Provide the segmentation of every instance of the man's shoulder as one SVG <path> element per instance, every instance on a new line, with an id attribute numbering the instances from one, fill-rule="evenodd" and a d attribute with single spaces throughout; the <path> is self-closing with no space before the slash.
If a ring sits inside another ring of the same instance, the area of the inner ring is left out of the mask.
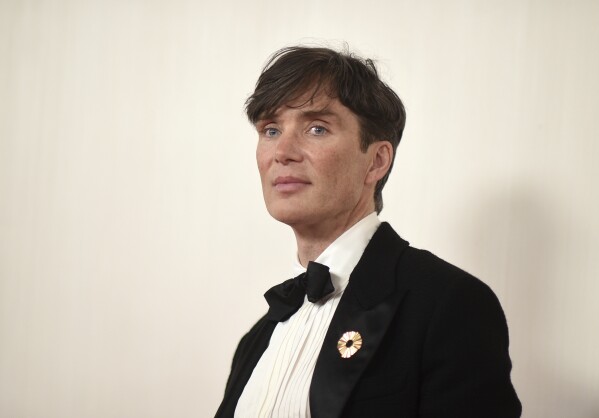
<path id="1" fill-rule="evenodd" d="M 450 290 L 458 290 L 462 292 L 479 294 L 480 293 L 495 295 L 488 285 L 470 273 L 463 269 L 427 250 L 418 248 L 411 245 L 396 233 L 389 224 L 383 223 L 388 228 L 388 232 L 397 236 L 396 245 L 403 247 L 396 266 L 396 277 L 398 286 L 436 293 L 444 293 Z"/>
<path id="2" fill-rule="evenodd" d="M 412 293 L 419 294 L 432 301 L 452 300 L 456 304 L 467 304 L 476 300 L 495 306 L 500 306 L 497 296 L 487 284 L 472 274 L 443 259 L 429 251 L 409 246 L 403 253 L 397 265 L 396 276 L 397 281 L 410 289 Z"/>
<path id="3" fill-rule="evenodd" d="M 433 253 L 427 250 L 414 247 L 410 245 L 405 250 L 398 264 L 398 271 L 404 269 L 408 269 L 412 271 L 422 279 L 427 280 L 439 280 L 442 278 L 446 281 L 473 281 L 481 282 L 475 276 L 461 268 L 447 261 Z"/>

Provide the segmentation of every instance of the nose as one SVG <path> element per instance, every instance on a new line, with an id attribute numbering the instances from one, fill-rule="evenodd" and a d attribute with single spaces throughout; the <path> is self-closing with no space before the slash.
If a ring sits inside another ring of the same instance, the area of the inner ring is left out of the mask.
<path id="1" fill-rule="evenodd" d="M 293 132 L 288 131 L 280 134 L 279 138 L 277 140 L 275 152 L 275 161 L 284 165 L 286 165 L 292 162 L 296 162 L 301 161 L 302 157 L 301 146 L 299 142 L 300 138 Z"/>

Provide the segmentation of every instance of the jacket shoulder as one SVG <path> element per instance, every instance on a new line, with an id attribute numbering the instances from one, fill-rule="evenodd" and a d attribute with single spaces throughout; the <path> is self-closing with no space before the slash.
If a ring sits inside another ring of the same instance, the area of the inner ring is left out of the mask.
<path id="1" fill-rule="evenodd" d="M 495 294 L 488 285 L 476 277 L 462 269 L 448 262 L 428 251 L 409 246 L 403 253 L 401 258 L 398 263 L 396 272 L 397 279 L 405 283 L 404 285 L 415 290 L 425 291 L 432 295 L 440 296 L 448 292 L 453 292 L 457 291 L 465 293 L 467 295 L 477 295 L 489 297 L 496 299 Z"/>

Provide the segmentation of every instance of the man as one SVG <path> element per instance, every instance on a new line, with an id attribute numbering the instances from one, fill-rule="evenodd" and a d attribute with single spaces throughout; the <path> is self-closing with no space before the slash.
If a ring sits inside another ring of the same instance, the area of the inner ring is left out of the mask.
<path id="1" fill-rule="evenodd" d="M 297 243 L 296 277 L 274 287 L 265 294 L 270 310 L 242 339 L 237 348 L 218 417 L 447 417 L 520 417 L 521 406 L 510 380 L 511 363 L 508 352 L 508 333 L 504 315 L 495 294 L 479 280 L 423 250 L 413 248 L 377 217 L 383 206 L 382 195 L 405 124 L 405 110 L 399 98 L 379 77 L 372 61 L 324 48 L 293 47 L 277 51 L 264 69 L 246 106 L 248 117 L 258 131 L 257 159 L 266 207 L 273 218 L 292 227 Z"/>

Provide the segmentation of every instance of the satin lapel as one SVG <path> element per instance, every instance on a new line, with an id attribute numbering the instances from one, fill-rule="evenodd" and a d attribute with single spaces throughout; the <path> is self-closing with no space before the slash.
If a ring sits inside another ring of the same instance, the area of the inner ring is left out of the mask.
<path id="1" fill-rule="evenodd" d="M 278 323 L 267 319 L 263 316 L 254 326 L 241 340 L 235 354 L 229 379 L 227 383 L 224 398 L 214 418 L 233 418 L 237 403 L 254 369 L 262 355 L 268 346 L 272 334 L 277 324 Z"/>
<path id="2" fill-rule="evenodd" d="M 403 251 L 409 244 L 400 238 L 387 223 L 383 223 L 375 233 L 358 264 L 352 273 L 347 287 L 338 306 L 328 330 L 316 364 L 310 390 L 310 408 L 312 418 L 330 418 L 339 417 L 352 391 L 380 344 L 406 290 L 396 284 L 396 266 Z M 337 342 L 346 331 L 358 331 L 362 337 L 362 347 L 351 358 L 342 358 L 337 348 Z"/>

